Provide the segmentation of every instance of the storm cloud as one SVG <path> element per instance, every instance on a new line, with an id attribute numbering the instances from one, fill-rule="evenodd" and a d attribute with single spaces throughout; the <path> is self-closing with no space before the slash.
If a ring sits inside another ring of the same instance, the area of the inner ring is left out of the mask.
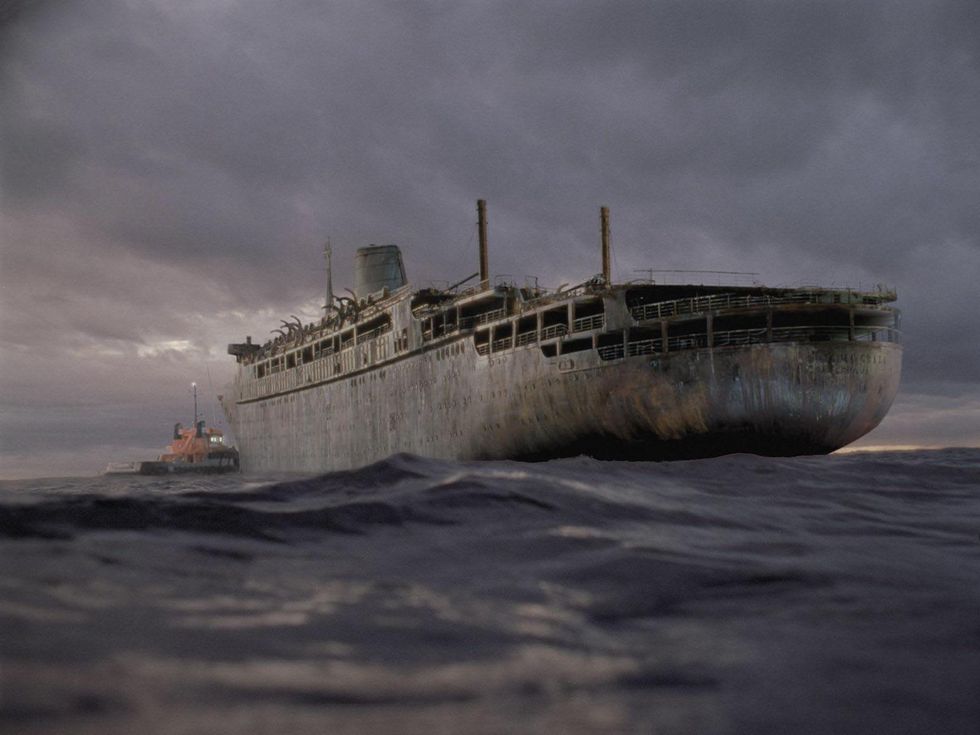
<path id="1" fill-rule="evenodd" d="M 644 268 L 748 271 L 768 283 L 897 287 L 904 314 L 905 372 L 899 401 L 867 444 L 980 444 L 980 323 L 973 310 L 980 266 L 980 6 L 975 2 L 585 2 L 314 2 L 55 0 L 5 4 L 0 16 L 0 152 L 2 156 L 0 442 L 7 474 L 96 470 L 116 452 L 158 447 L 184 409 L 192 379 L 214 394 L 233 372 L 223 346 L 250 333 L 261 340 L 291 312 L 313 319 L 322 295 L 322 243 L 331 238 L 337 287 L 349 284 L 353 250 L 370 242 L 398 242 L 414 283 L 456 281 L 475 271 L 474 199 L 490 200 L 491 271 L 552 286 L 584 280 L 599 271 L 597 206 L 612 206 L 616 278 L 629 280 Z"/>

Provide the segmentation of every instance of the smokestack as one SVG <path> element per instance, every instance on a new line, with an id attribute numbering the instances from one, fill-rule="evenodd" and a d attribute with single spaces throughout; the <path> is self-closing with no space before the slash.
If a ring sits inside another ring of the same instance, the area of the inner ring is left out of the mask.
<path id="1" fill-rule="evenodd" d="M 390 293 L 406 284 L 406 275 L 399 247 L 393 244 L 373 245 L 357 249 L 355 263 L 355 283 L 354 290 L 358 299 L 364 299 L 385 289 Z"/>
<path id="2" fill-rule="evenodd" d="M 603 205 L 600 209 L 602 252 L 602 277 L 607 286 L 611 281 L 610 242 L 610 221 L 609 208 Z"/>
<path id="3" fill-rule="evenodd" d="M 486 200 L 480 198 L 477 202 L 480 264 L 480 271 L 479 275 L 482 288 L 489 287 L 489 269 L 488 260 L 487 227 Z"/>

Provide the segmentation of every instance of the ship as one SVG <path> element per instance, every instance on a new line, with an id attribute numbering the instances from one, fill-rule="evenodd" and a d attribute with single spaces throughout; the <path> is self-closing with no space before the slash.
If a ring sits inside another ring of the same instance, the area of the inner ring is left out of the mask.
<path id="1" fill-rule="evenodd" d="M 891 406 L 899 386 L 902 355 L 900 317 L 894 289 L 660 283 L 652 278 L 614 283 L 611 277 L 609 209 L 600 207 L 602 272 L 579 284 L 551 289 L 501 280 L 491 284 L 488 261 L 486 202 L 477 202 L 479 272 L 450 288 L 411 288 L 397 245 L 373 245 L 356 250 L 354 286 L 347 298 L 333 295 L 328 260 L 325 314 L 319 321 L 283 320 L 276 338 L 254 345 L 250 336 L 227 347 L 238 363 L 235 377 L 219 398 L 238 443 L 243 471 L 316 473 L 360 467 L 398 453 L 457 460 L 543 460 L 582 455 L 599 459 L 640 461 L 703 458 L 741 452 L 775 456 L 826 454 L 857 440 L 878 425 Z"/>
<path id="2" fill-rule="evenodd" d="M 172 439 L 164 452 L 155 460 L 139 460 L 108 463 L 103 474 L 112 475 L 121 474 L 160 475 L 174 473 L 188 473 L 205 474 L 237 472 L 239 468 L 239 453 L 237 449 L 226 444 L 222 430 L 207 426 L 207 421 L 197 419 L 197 384 L 192 384 L 194 399 L 194 427 L 184 428 L 180 422 L 174 425 Z"/>

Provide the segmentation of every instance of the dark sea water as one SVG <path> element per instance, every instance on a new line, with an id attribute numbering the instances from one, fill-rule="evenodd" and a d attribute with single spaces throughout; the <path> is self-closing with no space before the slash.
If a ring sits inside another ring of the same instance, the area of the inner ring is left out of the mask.
<path id="1" fill-rule="evenodd" d="M 540 464 L 443 462 L 402 455 L 362 470 L 301 479 L 246 477 L 100 478 L 17 481 L 0 483 L 0 733 L 959 733 L 980 734 L 980 448 L 784 459 L 747 456 L 658 464 L 566 460 Z"/>

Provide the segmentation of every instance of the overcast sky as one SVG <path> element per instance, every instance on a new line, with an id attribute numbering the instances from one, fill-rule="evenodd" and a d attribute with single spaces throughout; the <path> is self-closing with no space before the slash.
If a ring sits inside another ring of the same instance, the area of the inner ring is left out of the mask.
<path id="1" fill-rule="evenodd" d="M 399 243 L 412 282 L 455 281 L 477 270 L 474 201 L 489 199 L 492 273 L 537 276 L 544 286 L 584 280 L 599 271 L 597 206 L 611 206 L 615 277 L 626 280 L 645 267 L 751 271 L 766 283 L 897 287 L 905 332 L 904 384 L 892 412 L 864 445 L 980 445 L 980 4 L 975 0 L 800 2 L 517 1 L 105 0 L 0 2 L 1 239 L 0 476 L 96 473 L 108 461 L 159 452 L 175 420 L 191 423 L 190 382 L 198 382 L 209 415 L 235 364 L 224 347 L 248 334 L 261 341 L 290 313 L 313 318 L 322 299 L 322 242 L 333 242 L 336 289 L 349 284 L 353 251 L 369 243 Z"/>

